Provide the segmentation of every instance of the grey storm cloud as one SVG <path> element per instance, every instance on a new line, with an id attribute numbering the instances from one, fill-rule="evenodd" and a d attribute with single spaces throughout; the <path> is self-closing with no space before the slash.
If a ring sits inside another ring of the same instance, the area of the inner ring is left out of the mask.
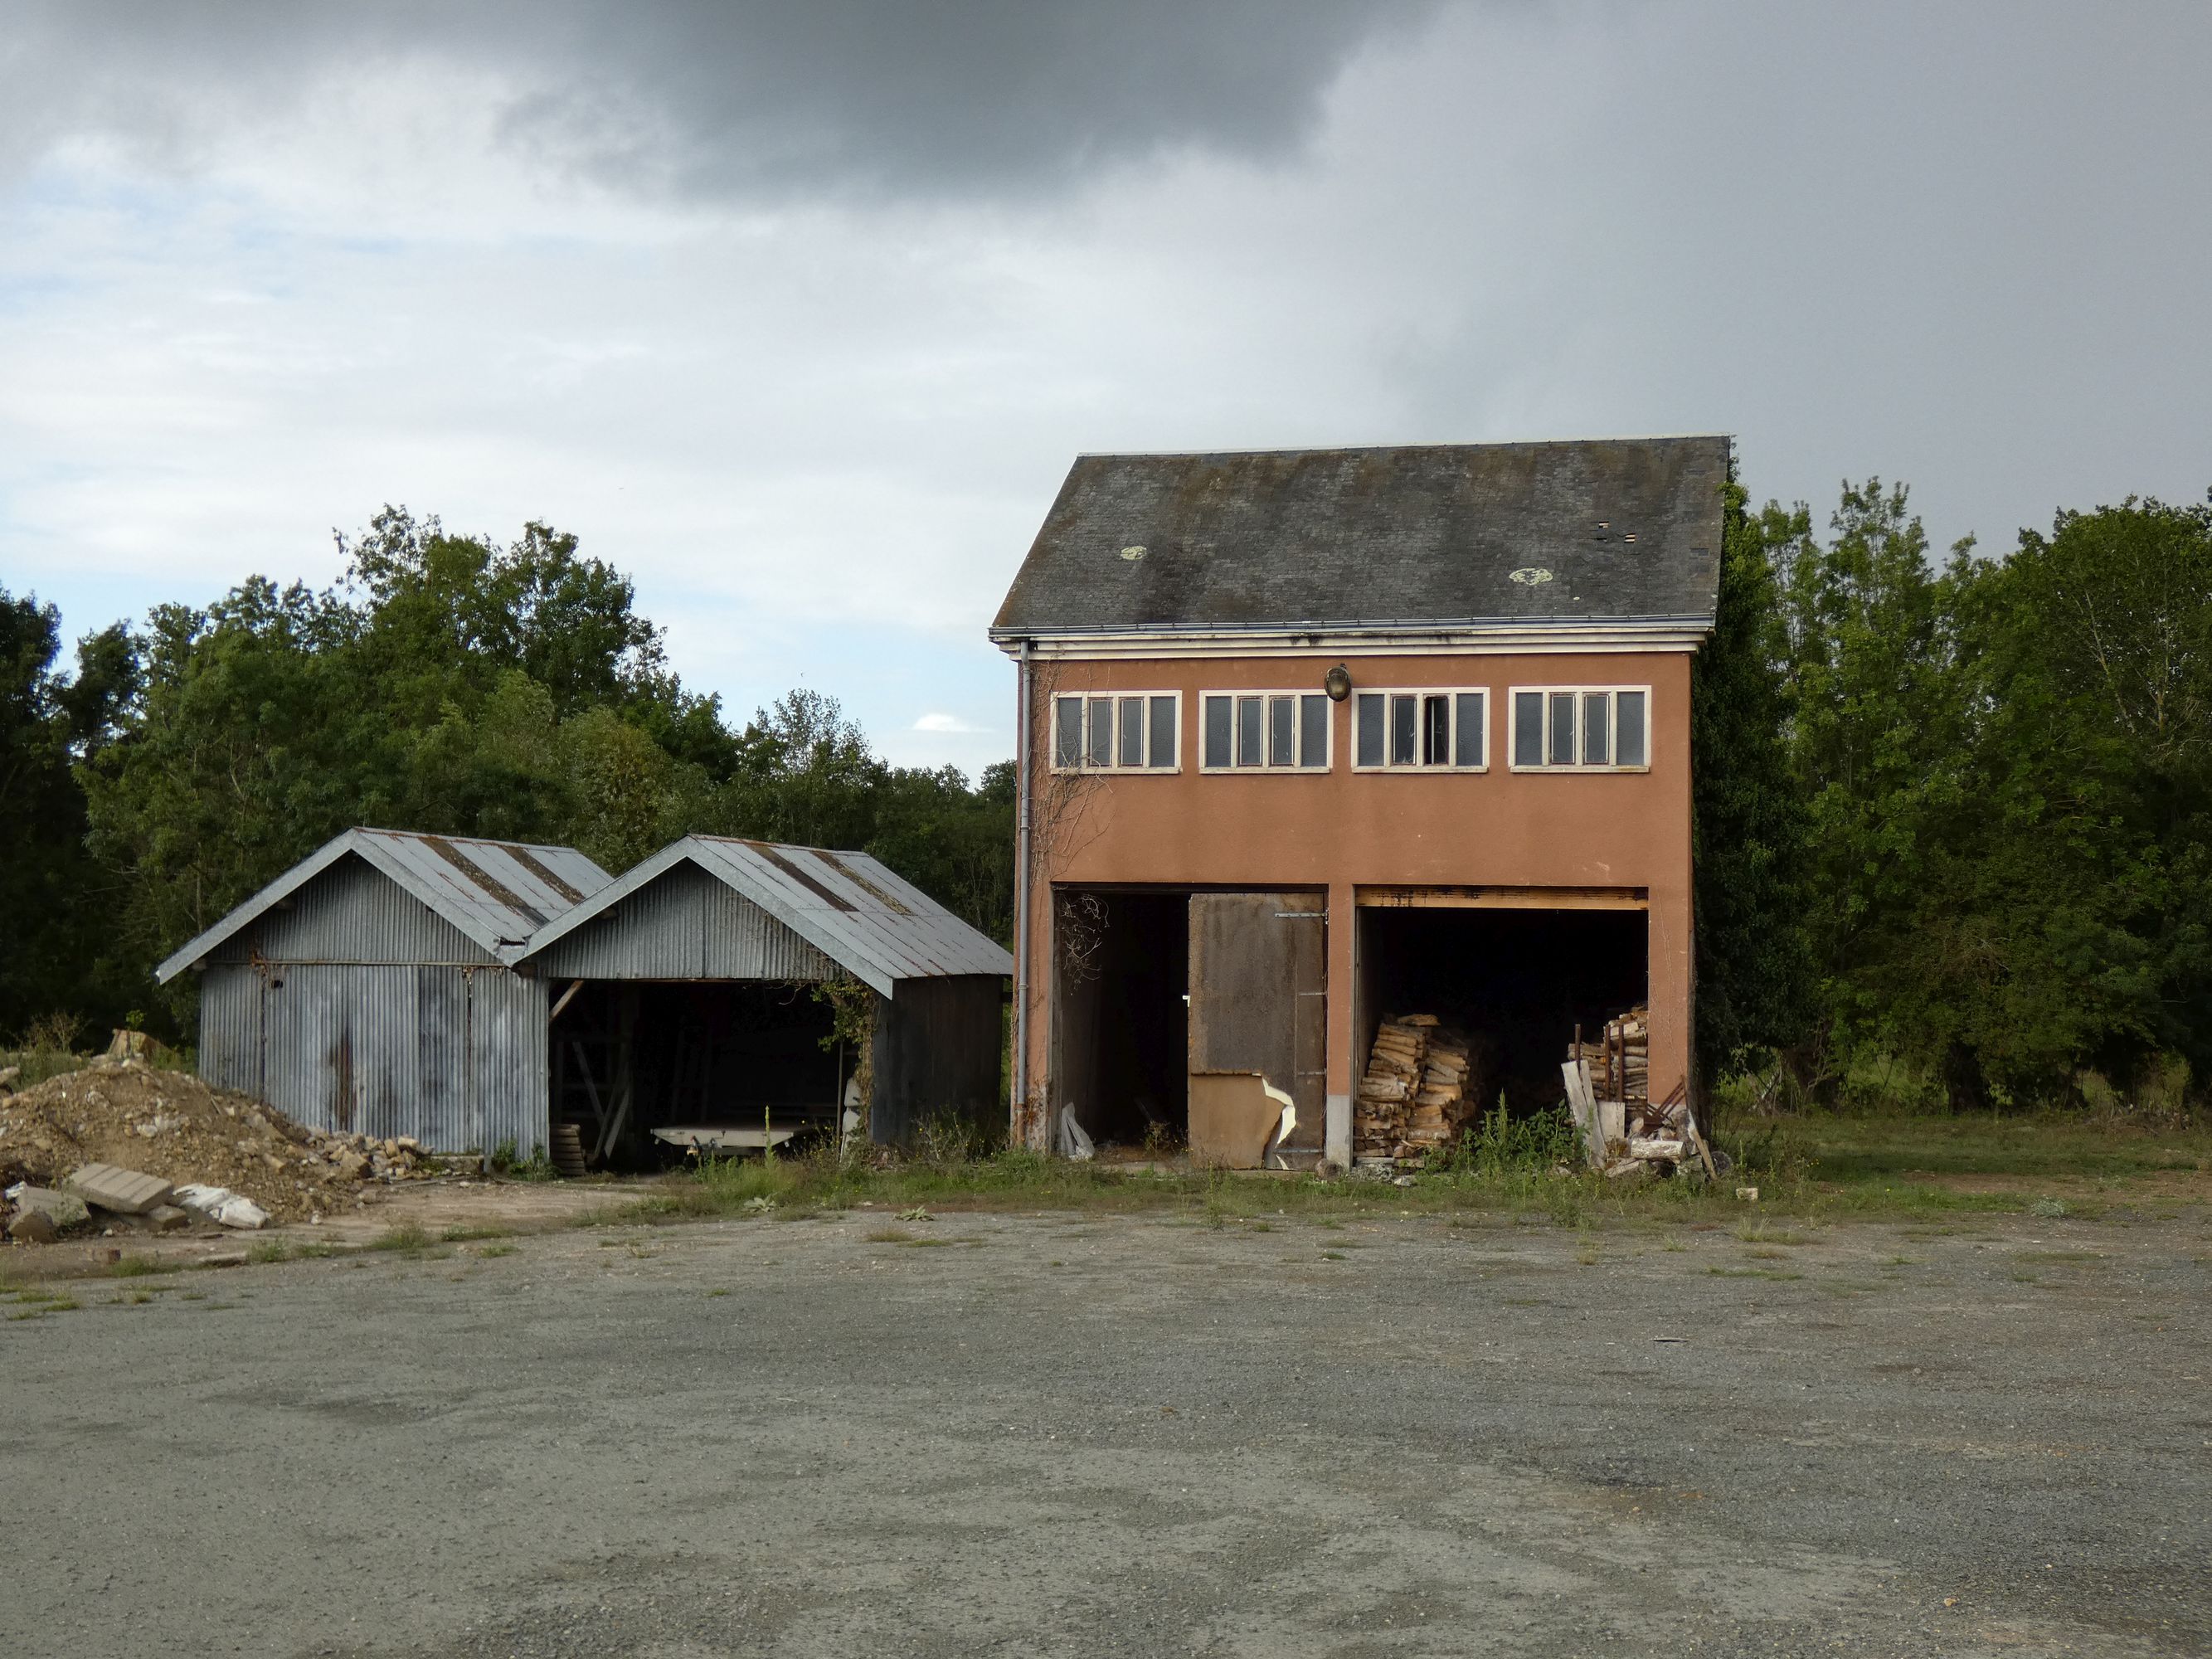
<path id="1" fill-rule="evenodd" d="M 239 0 L 34 0 L 9 6 L 0 28 L 0 163 L 25 167 L 71 138 L 106 138 L 186 170 L 203 146 L 242 130 L 280 130 L 287 115 L 337 85 L 438 65 L 484 79 L 502 138 L 532 158 L 615 185 L 700 197 L 823 189 L 963 194 L 1046 189 L 1100 167 L 1188 148 L 1260 159 L 1294 153 L 1316 122 L 1327 88 L 1369 40 L 1421 26 L 1443 0 L 943 0 L 928 5 L 884 1 L 545 0 L 506 4 L 264 4 Z"/>

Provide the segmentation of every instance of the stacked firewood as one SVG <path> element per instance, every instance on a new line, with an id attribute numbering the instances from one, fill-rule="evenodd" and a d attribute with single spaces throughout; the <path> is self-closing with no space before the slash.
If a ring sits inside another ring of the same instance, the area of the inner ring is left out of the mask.
<path id="1" fill-rule="evenodd" d="M 1582 1060 L 1589 1067 L 1593 1091 L 1598 1099 L 1625 1102 L 1630 1119 L 1650 1103 L 1648 1007 L 1639 1006 L 1605 1023 L 1598 1042 L 1583 1042 L 1579 1027 L 1567 1058 Z"/>
<path id="2" fill-rule="evenodd" d="M 1354 1157 L 1358 1159 L 1416 1159 L 1431 1150 L 1451 1145 L 1479 1103 L 1469 1087 L 1471 1060 L 1468 1045 L 1439 1026 L 1436 1015 L 1411 1014 L 1382 1022 L 1358 1091 L 1354 1122 Z"/>

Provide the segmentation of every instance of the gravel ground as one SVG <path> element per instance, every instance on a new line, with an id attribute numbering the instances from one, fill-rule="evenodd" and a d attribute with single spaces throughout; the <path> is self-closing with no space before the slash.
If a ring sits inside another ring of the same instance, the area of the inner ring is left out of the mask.
<path id="1" fill-rule="evenodd" d="M 0 1619 L 12 1650 L 88 1659 L 157 1651 L 280 1656 L 1133 1655 L 2183 1654 L 2212 1650 L 2212 1430 L 2205 1289 L 2212 1221 L 2197 1209 L 2131 1223 L 2002 1219 L 1952 1232 L 1863 1224 L 1761 1240 L 1680 1228 L 1582 1233 L 1501 1221 L 1200 1226 L 1156 1218 L 950 1217 L 896 1227 L 879 1215 L 543 1235 L 413 1257 L 388 1254 L 72 1285 L 82 1309 L 0 1323 L 0 1488 L 10 1496 Z"/>

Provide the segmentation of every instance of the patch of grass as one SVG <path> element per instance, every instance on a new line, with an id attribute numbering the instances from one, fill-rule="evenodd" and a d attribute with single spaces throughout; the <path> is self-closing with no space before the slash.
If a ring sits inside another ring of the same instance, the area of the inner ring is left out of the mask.
<path id="1" fill-rule="evenodd" d="M 49 1314 L 78 1310 L 82 1305 L 72 1297 L 62 1292 L 46 1292 L 35 1298 L 19 1296 L 19 1301 L 29 1302 L 30 1305 L 8 1316 L 11 1322 L 38 1319 Z"/>
<path id="2" fill-rule="evenodd" d="M 134 1290 L 112 1298 L 111 1305 L 144 1305 L 154 1302 L 156 1298 L 149 1292 Z"/>
<path id="3" fill-rule="evenodd" d="M 1342 1261 L 1350 1259 L 1342 1252 L 1336 1250 L 1322 1250 L 1319 1258 L 1325 1261 Z"/>
<path id="4" fill-rule="evenodd" d="M 902 1242 L 902 1248 L 913 1249 L 950 1248 L 956 1241 L 951 1239 L 930 1237 L 913 1237 Z"/>
<path id="5" fill-rule="evenodd" d="M 544 1146 L 534 1145 L 527 1157 L 520 1154 L 517 1143 L 512 1139 L 501 1142 L 486 1160 L 492 1174 L 510 1179 L 535 1182 L 550 1182 L 558 1178 L 558 1173 Z"/>
<path id="6" fill-rule="evenodd" d="M 873 1243 L 902 1244 L 913 1242 L 915 1236 L 902 1228 L 886 1226 L 870 1230 L 863 1235 L 864 1241 Z"/>
<path id="7" fill-rule="evenodd" d="M 2107 1259 L 2098 1252 L 2081 1250 L 2021 1250 L 2014 1252 L 2014 1260 L 2023 1262 L 2068 1263 L 2101 1262 Z"/>
<path id="8" fill-rule="evenodd" d="M 116 1261 L 105 1265 L 102 1270 L 105 1276 L 113 1278 L 131 1278 L 176 1273 L 181 1271 L 181 1264 L 162 1261 L 155 1258 L 143 1255 L 124 1255 Z"/>
<path id="9" fill-rule="evenodd" d="M 1745 1250 L 1747 1258 L 1765 1260 L 1786 1260 L 1789 1253 L 1784 1250 L 1765 1247 L 1758 1247 Z"/>
<path id="10" fill-rule="evenodd" d="M 1803 1273 L 1751 1267 L 1726 1267 L 1715 1266 L 1705 1269 L 1710 1276 L 1740 1279 L 1755 1279 L 1777 1281 L 1799 1280 L 1804 1277 Z"/>
<path id="11" fill-rule="evenodd" d="M 1765 1222 L 1753 1222 L 1738 1226 L 1731 1231 L 1739 1242 L 1797 1246 L 1811 1242 L 1805 1235 L 1774 1227 Z"/>
<path id="12" fill-rule="evenodd" d="M 708 1298 L 724 1297 L 728 1296 L 732 1293 L 728 1288 L 717 1288 L 709 1291 L 706 1293 Z"/>
<path id="13" fill-rule="evenodd" d="M 1857 1114 L 1811 1112 L 1778 1121 L 1778 1139 L 1806 1161 L 1808 1176 L 1817 1182 L 1855 1186 L 1901 1175 L 1998 1175 L 2069 1179 L 2136 1176 L 2173 1170 L 2212 1174 L 2212 1124 L 2179 1128 L 2121 1126 L 2075 1113 Z"/>
<path id="14" fill-rule="evenodd" d="M 428 1247 L 432 1242 L 428 1234 L 418 1223 L 409 1221 L 392 1224 L 368 1243 L 367 1249 L 409 1254 L 418 1254 Z"/>
<path id="15" fill-rule="evenodd" d="M 1804 1224 L 1881 1218 L 1955 1234 L 1972 1215 L 2014 1213 L 2029 1207 L 2033 1193 L 1963 1189 L 1946 1182 L 1946 1172 L 1972 1173 L 1988 1120 L 1873 1120 L 1812 1115 L 1765 1122 L 1755 1133 L 1723 1135 L 1737 1170 L 1715 1188 L 1677 1178 L 1621 1187 L 1565 1160 L 1550 1161 L 1556 1126 L 1501 1123 L 1494 1114 L 1448 1156 L 1434 1158 L 1410 1189 L 1378 1182 L 1071 1162 L 1018 1150 L 988 1152 L 957 1138 L 937 1137 L 915 1154 L 883 1162 L 839 1156 L 832 1147 L 791 1157 L 707 1159 L 653 1194 L 588 1217 L 584 1224 L 617 1225 L 749 1216 L 829 1219 L 866 1206 L 884 1218 L 921 1219 L 962 1211 L 995 1210 L 1084 1215 L 1152 1212 L 1206 1229 L 1279 1230 L 1294 1220 L 1334 1230 L 1352 1221 L 1407 1216 L 1449 1218 L 1456 1224 L 1551 1226 L 1589 1230 L 1615 1225 L 1730 1227 L 1744 1242 L 1788 1246 L 1807 1241 Z M 2083 1138 L 2067 1125 L 2039 1127 L 2039 1120 L 1996 1133 L 1992 1164 L 2058 1164 Z M 2199 1141 L 2168 1133 L 2166 1139 L 2188 1158 L 2145 1153 L 2162 1168 L 2191 1167 Z M 1737 1182 L 1761 1188 L 1759 1218 L 1750 1222 L 1732 1194 Z M 2031 1153 L 2041 1133 L 2060 1150 Z"/>
<path id="16" fill-rule="evenodd" d="M 1581 1266 L 1597 1266 L 1601 1260 L 1601 1253 L 1595 1245 L 1586 1245 L 1577 1252 L 1577 1260 Z"/>
<path id="17" fill-rule="evenodd" d="M 457 1243 L 506 1238 L 513 1236 L 514 1231 L 511 1228 L 493 1224 L 447 1226 L 438 1236 L 442 1242 Z"/>
<path id="18" fill-rule="evenodd" d="M 489 1259 L 513 1255 L 519 1253 L 519 1247 L 512 1243 L 487 1243 L 474 1253 L 478 1258 Z"/>

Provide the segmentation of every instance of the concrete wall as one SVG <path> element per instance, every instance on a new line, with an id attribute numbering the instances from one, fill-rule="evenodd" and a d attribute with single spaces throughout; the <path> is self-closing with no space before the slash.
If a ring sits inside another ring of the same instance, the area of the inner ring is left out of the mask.
<path id="1" fill-rule="evenodd" d="M 1662 1096 L 1687 1074 L 1692 990 L 1689 655 L 1668 653 L 1487 654 L 1038 661 L 1033 688 L 1033 847 L 1024 996 L 1029 1019 L 1027 1097 L 1048 1098 L 1052 885 L 1135 883 L 1250 888 L 1319 887 L 1328 893 L 1328 1094 L 1347 1104 L 1359 1060 L 1354 1027 L 1354 892 L 1365 885 L 1646 890 L 1653 1095 Z M 1327 774 L 1201 774 L 1200 693 L 1226 690 L 1318 690 L 1328 668 L 1344 660 L 1357 688 L 1487 687 L 1489 770 L 1477 774 L 1379 774 L 1352 771 L 1352 700 L 1331 705 L 1334 764 Z M 1642 772 L 1515 773 L 1510 769 L 1510 688 L 1551 685 L 1650 685 L 1649 769 Z M 1072 783 L 1050 775 L 1052 696 L 1079 691 L 1182 691 L 1178 771 L 1095 774 Z M 1016 1111 L 1017 1131 L 1042 1145 L 1046 1115 Z"/>

